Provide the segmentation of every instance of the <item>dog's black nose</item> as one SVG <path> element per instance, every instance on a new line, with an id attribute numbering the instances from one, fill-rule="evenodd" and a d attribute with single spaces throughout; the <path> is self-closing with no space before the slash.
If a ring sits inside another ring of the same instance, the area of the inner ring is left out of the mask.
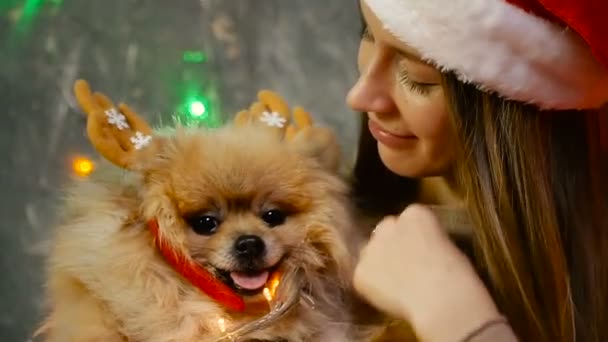
<path id="1" fill-rule="evenodd" d="M 262 256 L 265 252 L 265 244 L 263 240 L 259 236 L 253 235 L 243 235 L 238 238 L 235 243 L 234 248 L 236 253 L 239 257 L 250 258 L 257 258 Z"/>

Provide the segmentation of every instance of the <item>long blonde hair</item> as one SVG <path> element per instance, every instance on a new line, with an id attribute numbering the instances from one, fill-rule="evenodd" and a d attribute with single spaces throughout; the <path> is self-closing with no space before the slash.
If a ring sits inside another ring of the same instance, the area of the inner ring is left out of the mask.
<path id="1" fill-rule="evenodd" d="M 606 156 L 599 148 L 599 140 L 588 123 L 596 121 L 597 112 L 555 111 L 542 111 L 534 106 L 506 100 L 495 94 L 478 90 L 475 86 L 458 81 L 452 74 L 445 73 L 443 85 L 454 126 L 461 148 L 454 176 L 463 194 L 474 228 L 472 260 L 493 295 L 496 302 L 523 341 L 600 341 L 608 335 L 608 165 Z M 360 209 L 376 215 L 393 214 L 415 199 L 418 187 L 416 181 L 391 174 L 381 163 L 373 140 L 366 128 L 362 126 L 359 152 L 354 170 L 354 190 Z"/>

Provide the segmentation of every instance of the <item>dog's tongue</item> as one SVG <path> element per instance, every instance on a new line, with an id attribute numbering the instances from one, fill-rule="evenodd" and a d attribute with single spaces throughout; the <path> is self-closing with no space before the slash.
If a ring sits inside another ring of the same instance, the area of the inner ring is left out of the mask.
<path id="1" fill-rule="evenodd" d="M 230 272 L 230 277 L 235 284 L 239 287 L 246 290 L 256 290 L 260 288 L 265 285 L 268 280 L 268 271 L 263 271 L 259 273 L 251 274 L 236 272 Z"/>

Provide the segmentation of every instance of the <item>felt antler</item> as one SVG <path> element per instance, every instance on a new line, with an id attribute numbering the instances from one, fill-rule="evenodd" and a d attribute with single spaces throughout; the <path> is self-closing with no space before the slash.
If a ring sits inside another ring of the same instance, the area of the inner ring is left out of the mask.
<path id="1" fill-rule="evenodd" d="M 248 110 L 238 112 L 234 120 L 235 125 L 239 126 L 251 123 L 259 123 L 273 130 L 302 153 L 315 158 L 331 170 L 335 170 L 339 167 L 340 157 L 340 149 L 333 132 L 327 128 L 314 125 L 311 115 L 301 107 L 294 107 L 292 115 L 285 100 L 275 92 L 268 90 L 263 90 L 258 93 L 258 101 L 253 103 Z"/>
<path id="2" fill-rule="evenodd" d="M 250 106 L 249 110 L 245 110 L 238 113 L 235 118 L 235 123 L 238 125 L 242 125 L 254 122 L 260 123 L 261 124 L 282 137 L 285 133 L 286 128 L 290 118 L 290 111 L 288 106 L 284 99 L 274 92 L 267 90 L 263 90 L 258 93 L 259 101 L 255 102 Z"/>
<path id="3" fill-rule="evenodd" d="M 310 114 L 300 107 L 295 107 L 292 115 L 287 103 L 281 96 L 274 92 L 269 90 L 261 90 L 258 94 L 258 101 L 254 102 L 248 110 L 244 110 L 237 113 L 234 120 L 236 125 L 242 125 L 257 122 L 275 131 L 287 140 L 293 139 L 297 132 L 307 127 L 311 127 L 313 123 Z M 294 122 L 290 122 L 292 118 Z"/>
<path id="4" fill-rule="evenodd" d="M 113 163 L 123 168 L 130 169 L 134 152 L 147 146 L 151 141 L 152 128 L 138 114 L 123 102 L 117 108 L 108 97 L 101 93 L 92 93 L 88 83 L 82 79 L 75 82 L 74 90 L 77 101 L 87 115 L 87 132 L 89 139 L 97 151 L 104 157 Z"/>
<path id="5" fill-rule="evenodd" d="M 302 108 L 300 107 L 295 107 L 293 113 L 293 123 L 288 126 L 285 135 L 285 139 L 290 141 L 294 139 L 297 134 L 313 127 L 313 121 L 311 115 Z"/>
<path id="6" fill-rule="evenodd" d="M 87 133 L 90 141 L 99 153 L 114 164 L 126 169 L 133 169 L 133 154 L 149 145 L 152 139 L 152 129 L 138 114 L 123 102 L 117 108 L 108 97 L 101 93 L 92 93 L 87 82 L 83 80 L 77 80 L 74 87 L 76 99 L 87 115 Z M 185 253 L 173 247 L 169 242 L 162 238 L 162 232 L 157 219 L 153 219 L 148 222 L 148 227 L 155 241 L 157 247 L 167 263 L 177 272 L 192 284 L 210 297 L 229 308 L 236 311 L 242 311 L 245 307 L 244 300 L 225 284 L 216 278 L 208 271 L 197 264 Z"/>

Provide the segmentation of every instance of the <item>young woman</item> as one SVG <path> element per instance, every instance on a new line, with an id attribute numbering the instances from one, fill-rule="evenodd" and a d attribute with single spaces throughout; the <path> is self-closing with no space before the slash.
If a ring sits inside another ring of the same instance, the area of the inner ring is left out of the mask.
<path id="1" fill-rule="evenodd" d="M 379 217 L 390 215 L 378 225 L 363 252 L 355 276 L 355 286 L 366 299 L 381 310 L 409 321 L 420 338 L 426 341 L 454 341 L 485 336 L 488 340 L 557 341 L 605 341 L 608 337 L 608 126 L 605 106 L 608 101 L 608 27 L 602 19 L 608 12 L 606 2 L 588 0 L 362 0 L 361 7 L 365 28 L 359 52 L 360 77 L 349 93 L 348 104 L 363 115 L 359 153 L 355 169 L 355 190 L 361 209 Z M 468 259 L 445 233 L 464 237 L 471 249 Z"/>

